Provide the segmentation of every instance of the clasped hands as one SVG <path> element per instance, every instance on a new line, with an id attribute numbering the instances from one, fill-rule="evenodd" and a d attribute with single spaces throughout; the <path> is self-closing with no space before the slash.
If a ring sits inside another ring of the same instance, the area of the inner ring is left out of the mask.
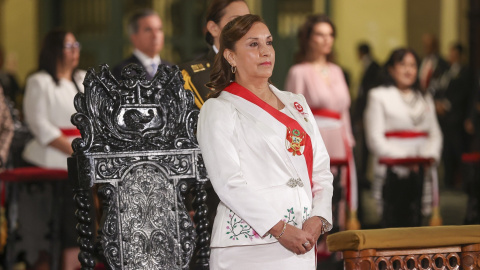
<path id="1" fill-rule="evenodd" d="M 296 227 L 289 224 L 288 223 L 283 234 L 278 240 L 281 245 L 298 255 L 307 253 L 309 251 L 314 247 L 322 231 L 323 222 L 319 217 L 315 216 L 311 217 L 304 222 L 302 229 Z M 273 236 L 277 236 L 281 234 L 284 225 L 284 221 L 280 221 L 269 231 Z"/>

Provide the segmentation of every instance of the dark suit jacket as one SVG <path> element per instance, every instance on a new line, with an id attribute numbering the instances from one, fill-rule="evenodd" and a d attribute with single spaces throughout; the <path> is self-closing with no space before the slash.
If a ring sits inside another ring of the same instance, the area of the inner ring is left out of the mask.
<path id="1" fill-rule="evenodd" d="M 121 72 L 124 67 L 129 64 L 133 63 L 138 65 L 143 66 L 139 59 L 134 55 L 132 54 L 129 58 L 125 59 L 114 67 L 112 71 L 113 74 L 117 80 L 120 80 L 121 78 Z M 168 66 L 172 66 L 172 64 L 162 59 L 161 64 L 165 64 Z M 153 78 L 147 71 L 146 73 L 146 77 L 149 81 L 150 80 Z M 144 68 L 146 71 L 145 67 Z"/>
<path id="2" fill-rule="evenodd" d="M 447 132 L 456 130 L 456 132 L 463 130 L 463 126 L 464 122 L 469 115 L 472 101 L 474 94 L 473 85 L 474 81 L 472 73 L 468 67 L 462 66 L 460 70 L 456 76 L 450 79 L 446 89 L 442 89 L 436 92 L 434 98 L 437 100 L 445 99 L 449 101 L 451 106 L 450 110 L 444 115 L 438 116 L 440 124 L 444 132 Z"/>
<path id="3" fill-rule="evenodd" d="M 362 121 L 363 117 L 363 113 L 366 106 L 366 102 L 369 90 L 375 87 L 380 85 L 380 78 L 381 68 L 378 63 L 372 60 L 370 64 L 366 69 L 362 77 L 357 99 L 355 103 L 355 107 L 354 114 L 352 118 L 354 122 Z"/>
<path id="4" fill-rule="evenodd" d="M 210 76 L 211 70 L 213 66 L 215 55 L 216 55 L 212 47 L 210 47 L 209 51 L 205 54 L 199 57 L 192 61 L 180 65 L 185 82 L 185 89 L 191 90 L 194 94 L 195 98 L 195 103 L 200 109 L 206 99 L 208 95 L 211 91 L 206 85 L 210 80 Z"/>
<path id="5" fill-rule="evenodd" d="M 437 65 L 432 75 L 432 76 L 431 80 L 440 78 L 444 73 L 444 72 L 448 71 L 449 67 L 449 66 L 448 62 L 443 59 L 443 58 L 439 56 L 438 59 Z"/>
<path id="6" fill-rule="evenodd" d="M 437 59 L 437 63 L 430 78 L 428 83 L 427 90 L 431 92 L 432 95 L 435 95 L 435 92 L 440 89 L 437 88 L 439 87 L 438 83 L 443 74 L 449 69 L 449 64 L 443 58 L 438 55 L 434 55 Z M 420 68 L 418 72 L 418 77 L 422 74 L 424 66 L 424 62 L 426 61 L 426 58 L 424 58 L 421 63 Z"/>

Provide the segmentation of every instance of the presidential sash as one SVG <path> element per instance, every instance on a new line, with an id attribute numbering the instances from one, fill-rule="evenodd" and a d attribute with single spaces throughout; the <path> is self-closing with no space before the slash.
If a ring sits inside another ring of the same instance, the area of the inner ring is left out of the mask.
<path id="1" fill-rule="evenodd" d="M 305 160 L 311 187 L 313 186 L 312 178 L 313 168 L 313 152 L 312 143 L 309 135 L 298 122 L 285 114 L 274 108 L 259 98 L 249 90 L 234 82 L 233 82 L 223 90 L 250 102 L 259 107 L 285 126 L 287 131 L 285 140 L 286 150 L 293 156 L 303 156 Z"/>

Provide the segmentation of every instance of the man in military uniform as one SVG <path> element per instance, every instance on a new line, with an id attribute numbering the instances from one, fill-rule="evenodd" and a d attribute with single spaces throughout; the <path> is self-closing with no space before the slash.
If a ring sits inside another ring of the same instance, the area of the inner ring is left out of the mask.
<path id="1" fill-rule="evenodd" d="M 206 29 L 207 27 L 206 39 L 209 49 L 207 53 L 192 61 L 180 65 L 185 83 L 184 87 L 194 93 L 195 103 L 200 109 L 211 91 L 206 85 L 210 80 L 210 75 L 214 62 L 215 57 L 218 52 L 220 35 L 223 28 L 228 22 L 239 16 L 250 13 L 247 5 L 244 0 L 213 0 L 209 5 L 206 16 Z M 210 182 L 206 187 L 207 195 L 208 219 L 210 224 L 209 228 L 210 234 L 216 213 L 217 207 L 220 201 L 213 188 Z M 192 209 L 191 205 L 187 205 L 187 208 Z M 193 264 L 197 258 L 193 258 Z M 191 199 L 186 201 L 192 201 Z"/>
<path id="2" fill-rule="evenodd" d="M 211 69 L 214 63 L 214 59 L 219 47 L 219 40 L 222 29 L 227 23 L 237 17 L 250 13 L 247 5 L 244 0 L 213 0 L 208 7 L 206 19 L 206 27 L 207 31 L 206 36 L 206 40 L 209 45 L 209 49 L 207 53 L 190 62 L 185 63 L 180 66 L 185 83 L 185 88 L 192 91 L 195 97 L 195 102 L 198 108 L 200 109 L 211 90 L 206 85 L 210 80 Z"/>
<path id="3" fill-rule="evenodd" d="M 192 61 L 184 64 L 179 67 L 182 69 L 182 74 L 185 81 L 185 89 L 191 90 L 194 94 L 195 98 L 195 103 L 198 108 L 201 108 L 207 96 L 210 92 L 210 89 L 206 85 L 210 80 L 210 75 L 216 53 L 211 45 L 207 53 Z"/>

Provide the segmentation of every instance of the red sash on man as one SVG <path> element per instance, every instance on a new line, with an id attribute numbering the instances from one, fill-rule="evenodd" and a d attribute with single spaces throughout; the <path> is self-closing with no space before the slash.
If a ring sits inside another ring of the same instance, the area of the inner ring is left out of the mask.
<path id="1" fill-rule="evenodd" d="M 223 90 L 225 91 L 242 98 L 256 105 L 264 110 L 272 116 L 277 120 L 286 126 L 288 131 L 289 128 L 298 130 L 300 133 L 305 134 L 304 140 L 305 140 L 303 155 L 305 159 L 307 167 L 310 183 L 312 187 L 313 185 L 312 175 L 313 171 L 313 152 L 312 145 L 310 137 L 299 123 L 285 114 L 274 108 L 259 98 L 254 94 L 250 91 L 237 83 L 233 82 Z"/>

